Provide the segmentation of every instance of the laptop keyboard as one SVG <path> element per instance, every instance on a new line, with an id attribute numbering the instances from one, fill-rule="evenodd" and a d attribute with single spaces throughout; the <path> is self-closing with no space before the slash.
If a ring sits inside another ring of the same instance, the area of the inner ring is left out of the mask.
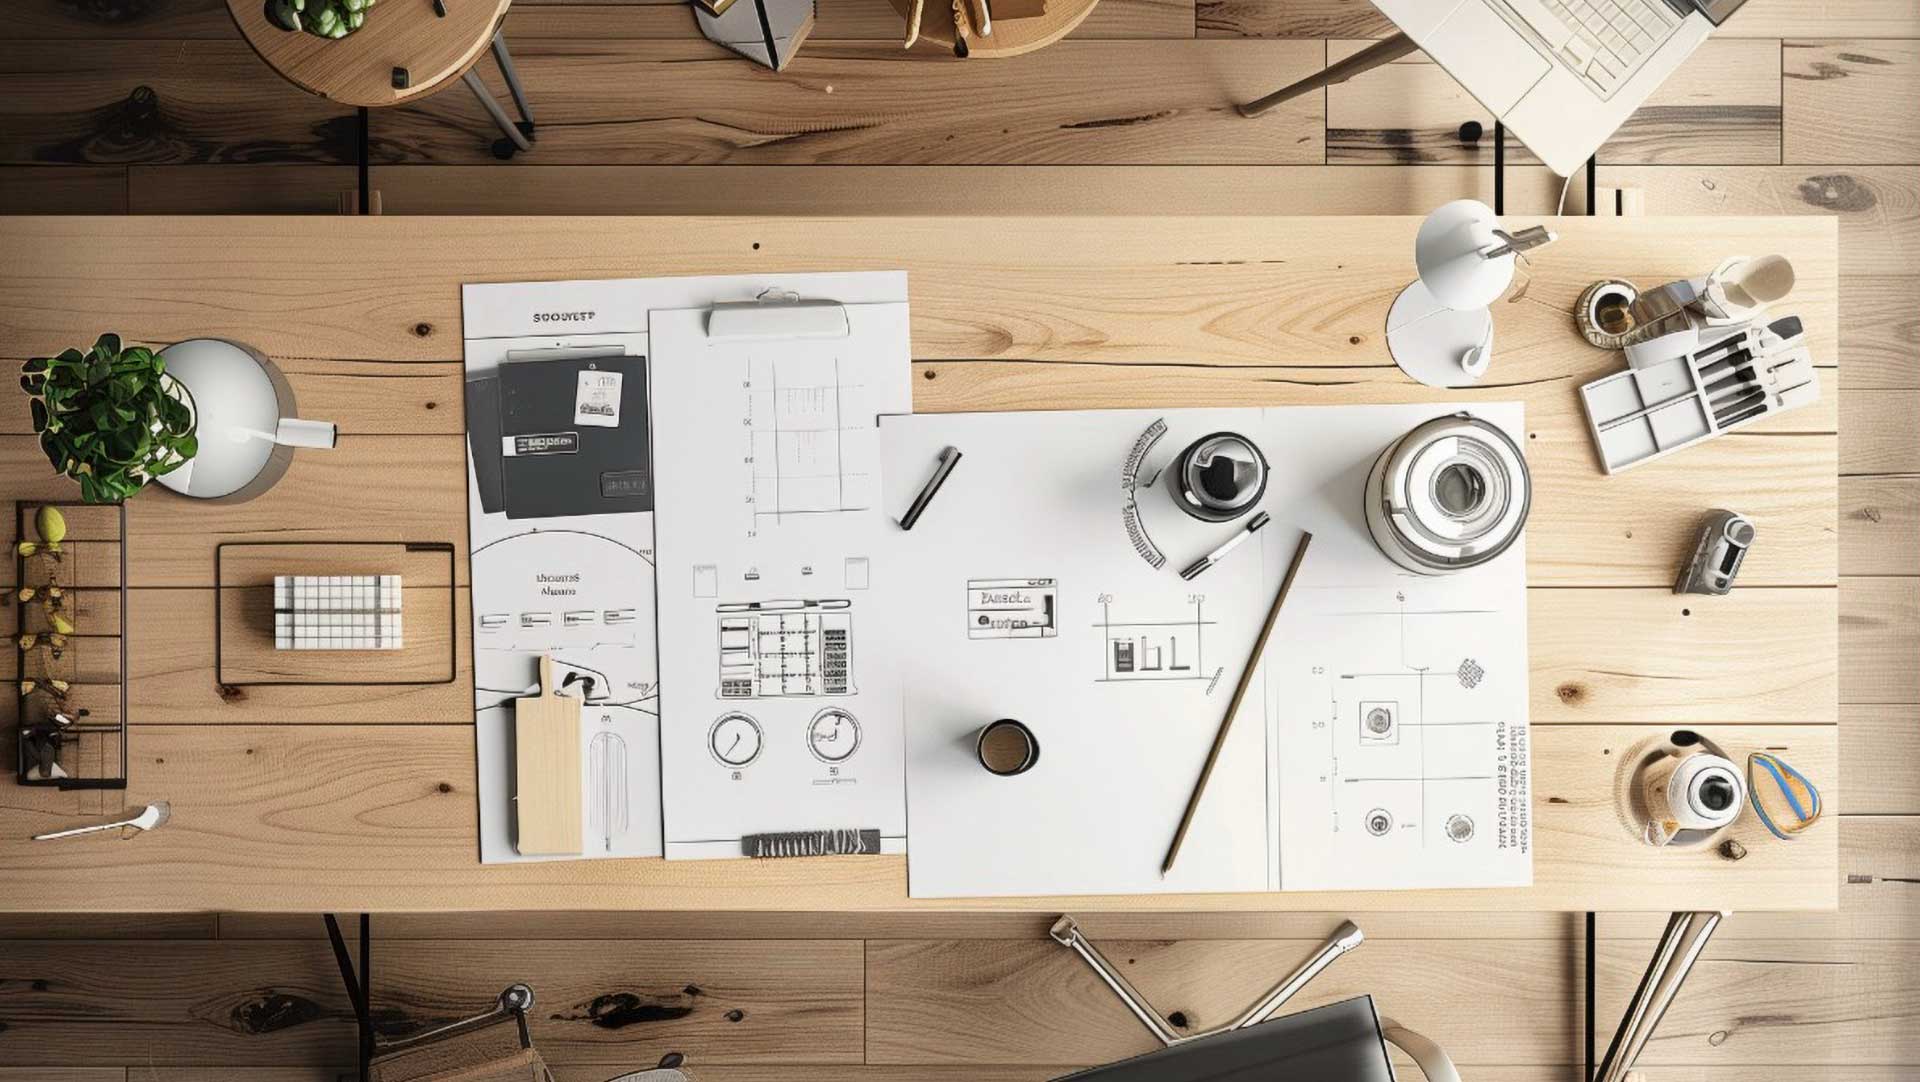
<path id="1" fill-rule="evenodd" d="M 1560 62 L 1582 78 L 1604 98 L 1610 95 L 1681 22 L 1662 0 L 1500 0 L 1545 40 Z"/>

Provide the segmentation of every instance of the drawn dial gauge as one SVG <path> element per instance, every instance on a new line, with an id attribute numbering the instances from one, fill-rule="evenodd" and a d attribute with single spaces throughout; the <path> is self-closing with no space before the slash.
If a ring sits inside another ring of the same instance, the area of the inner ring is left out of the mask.
<path id="1" fill-rule="evenodd" d="M 762 750 L 763 735 L 760 725 L 749 715 L 735 711 L 721 715 L 710 729 L 709 742 L 711 753 L 723 764 L 730 767 L 743 767 L 755 760 Z"/>
<path id="2" fill-rule="evenodd" d="M 811 721 L 807 735 L 809 747 L 815 757 L 826 763 L 840 763 L 852 756 L 859 746 L 861 735 L 859 723 L 850 713 L 838 708 L 827 708 L 818 712 Z"/>

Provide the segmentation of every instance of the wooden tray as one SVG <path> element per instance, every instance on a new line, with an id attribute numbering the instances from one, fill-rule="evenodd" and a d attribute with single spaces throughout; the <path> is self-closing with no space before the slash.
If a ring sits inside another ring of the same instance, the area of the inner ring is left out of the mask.
<path id="1" fill-rule="evenodd" d="M 224 687 L 287 685 L 340 686 L 392 686 L 453 683 L 459 670 L 454 546 L 448 543 L 347 542 L 228 542 L 215 547 L 216 682 Z M 403 648 L 392 650 L 284 650 L 275 648 L 273 579 L 279 575 L 375 575 L 396 574 L 402 577 Z"/>

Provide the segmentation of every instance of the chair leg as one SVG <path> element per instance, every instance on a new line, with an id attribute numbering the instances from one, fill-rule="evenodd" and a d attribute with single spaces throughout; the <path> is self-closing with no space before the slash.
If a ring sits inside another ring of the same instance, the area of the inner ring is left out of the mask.
<path id="1" fill-rule="evenodd" d="M 492 51 L 520 117 L 525 126 L 525 133 L 531 136 L 534 121 L 522 87 L 513 64 L 503 33 L 496 32 L 491 41 Z"/>
<path id="2" fill-rule="evenodd" d="M 374 1043 L 370 1005 L 370 914 L 359 914 L 359 966 L 354 965 L 334 913 L 325 913 L 323 918 L 330 942 L 356 1021 L 359 1049 L 358 1077 L 361 1082 L 368 1082 Z"/>
<path id="3" fill-rule="evenodd" d="M 1062 915 L 1050 929 L 1049 936 L 1056 942 L 1073 950 L 1163 1045 L 1170 1046 L 1257 1024 L 1267 1019 L 1336 959 L 1359 946 L 1365 939 L 1353 922 L 1345 922 L 1333 932 L 1314 955 L 1304 962 L 1234 1021 L 1204 1032 L 1181 1034 L 1149 1003 L 1081 932 L 1072 917 Z"/>
<path id="4" fill-rule="evenodd" d="M 516 151 L 531 150 L 531 143 L 528 135 L 513 123 L 473 70 L 469 69 L 463 76 L 463 80 L 504 135 L 505 139 L 495 143 L 493 150 L 495 158 L 510 159 Z"/>
<path id="5" fill-rule="evenodd" d="M 1595 1075 L 1595 1082 L 1624 1082 L 1629 1078 L 1638 1058 L 1678 993 L 1726 912 L 1704 911 L 1673 913 L 1605 1055 Z"/>
<path id="6" fill-rule="evenodd" d="M 1327 67 L 1322 71 L 1249 103 L 1238 105 L 1237 110 L 1242 117 L 1257 117 L 1281 103 L 1312 91 L 1343 82 L 1352 77 L 1418 50 L 1418 46 L 1406 34 L 1397 34 L 1369 46 L 1353 56 Z"/>

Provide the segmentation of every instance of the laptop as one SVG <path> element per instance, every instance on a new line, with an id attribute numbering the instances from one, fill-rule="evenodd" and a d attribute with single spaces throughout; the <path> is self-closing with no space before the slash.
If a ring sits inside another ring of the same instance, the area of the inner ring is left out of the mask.
<path id="1" fill-rule="evenodd" d="M 1378 8 L 1560 176 L 1574 172 L 1744 0 L 1374 0 Z"/>

